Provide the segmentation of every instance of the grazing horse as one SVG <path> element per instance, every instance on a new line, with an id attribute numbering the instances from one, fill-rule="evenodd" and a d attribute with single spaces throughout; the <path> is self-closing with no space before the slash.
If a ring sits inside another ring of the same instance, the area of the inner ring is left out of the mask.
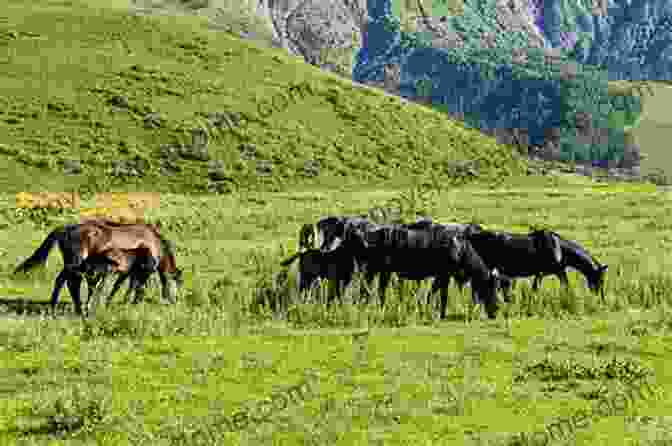
<path id="1" fill-rule="evenodd" d="M 130 276 L 131 281 L 127 295 L 134 289 L 136 290 L 135 303 L 142 299 L 144 294 L 144 286 L 151 275 L 154 271 L 158 272 L 162 284 L 163 298 L 174 301 L 174 290 L 169 288 L 168 278 L 172 278 L 179 289 L 183 286 L 182 271 L 175 265 L 174 249 L 169 240 L 165 239 L 159 234 L 157 225 L 149 224 L 142 224 L 151 229 L 159 239 L 162 247 L 158 261 L 152 254 L 150 249 L 128 250 L 110 249 L 105 253 L 111 262 L 117 265 L 116 269 L 107 268 L 101 271 L 103 277 L 110 272 L 116 272 L 120 273 L 107 300 L 111 300 L 125 280 Z M 130 225 L 103 219 L 87 221 L 94 223 L 102 224 L 114 227 L 122 227 Z M 114 252 L 124 255 L 123 259 L 115 258 Z"/>
<path id="2" fill-rule="evenodd" d="M 81 315 L 80 289 L 83 272 L 87 270 L 86 260 L 97 255 L 109 258 L 111 266 L 118 264 L 119 260 L 108 256 L 119 255 L 119 251 L 130 251 L 138 249 L 146 249 L 158 264 L 157 268 L 162 284 L 162 293 L 165 300 L 174 301 L 175 290 L 168 281 L 172 279 L 178 287 L 182 286 L 182 272 L 176 265 L 171 244 L 159 234 L 156 226 L 145 224 L 118 224 L 105 219 L 96 219 L 77 224 L 64 225 L 53 230 L 33 254 L 16 268 L 14 273 L 30 271 L 34 267 L 45 263 L 52 248 L 57 242 L 64 260 L 64 267 L 57 277 L 51 299 L 52 310 L 55 309 L 61 289 L 66 282 L 73 299 L 76 312 Z M 132 267 L 118 281 L 119 286 L 131 273 Z"/>
<path id="3" fill-rule="evenodd" d="M 297 285 L 300 292 L 313 287 L 319 279 L 326 279 L 336 284 L 336 295 L 341 302 L 341 296 L 342 290 L 350 284 L 357 268 L 354 255 L 354 249 L 361 248 L 362 245 L 354 245 L 358 239 L 346 238 L 346 240 L 332 251 L 324 252 L 317 249 L 310 249 L 294 254 L 280 264 L 285 267 L 289 265 L 299 258 L 299 267 L 297 275 Z M 330 305 L 333 297 L 329 296 L 328 305 Z"/>
<path id="4" fill-rule="evenodd" d="M 559 234 L 552 232 L 559 240 L 562 253 L 562 260 L 557 270 L 542 274 L 536 275 L 532 286 L 536 290 L 546 274 L 552 274 L 557 276 L 563 285 L 568 286 L 568 278 L 566 272 L 566 268 L 570 267 L 580 272 L 585 276 L 589 287 L 595 294 L 599 293 L 603 302 L 605 301 L 604 290 L 604 277 L 609 265 L 601 265 L 588 251 L 576 242 L 562 238 Z"/>
<path id="5" fill-rule="evenodd" d="M 549 230 L 536 230 L 526 234 L 515 234 L 503 232 L 484 231 L 472 233 L 467 237 L 480 256 L 489 268 L 496 269 L 509 278 L 527 277 L 555 273 L 560 267 L 563 257 L 563 252 L 560 246 L 560 238 Z M 505 288 L 505 299 L 509 301 L 508 290 L 512 281 L 508 281 L 509 286 Z"/>
<path id="6" fill-rule="evenodd" d="M 336 217 L 332 216 L 323 218 L 316 223 L 318 249 L 323 252 L 333 251 L 343 240 L 348 231 L 355 228 L 364 229 L 379 226 L 369 220 L 366 216 L 352 217 Z"/>
<path id="7" fill-rule="evenodd" d="M 131 282 L 127 294 L 127 298 L 131 291 L 135 290 L 134 304 L 144 297 L 144 287 L 152 273 L 157 271 L 158 265 L 150 250 L 145 247 L 141 247 L 136 249 L 127 251 L 113 249 L 101 254 L 90 256 L 82 266 L 82 271 L 87 283 L 88 295 L 86 308 L 88 308 L 93 294 L 93 290 L 97 290 L 99 283 L 105 279 L 106 275 L 112 272 L 123 274 L 115 283 L 112 291 L 107 299 L 108 303 L 119 289 L 126 277 L 131 276 Z"/>
<path id="8" fill-rule="evenodd" d="M 471 281 L 475 301 L 481 301 L 484 305 L 489 318 L 495 318 L 497 310 L 497 300 L 496 295 L 498 280 L 498 273 L 489 269 L 473 248 L 465 235 L 447 230 L 441 225 L 424 223 L 420 225 L 408 225 L 419 229 L 410 229 L 401 225 L 388 225 L 367 230 L 355 229 L 346 233 L 346 238 L 358 238 L 363 249 L 356 249 L 354 252 L 357 263 L 365 265 L 367 274 L 380 274 L 380 289 L 381 305 L 385 304 L 385 292 L 392 273 L 396 273 L 402 279 L 419 281 L 431 277 L 435 278 L 431 291 L 441 290 L 441 319 L 445 318 L 447 299 L 447 292 L 451 276 L 461 270 Z"/>
<path id="9" fill-rule="evenodd" d="M 322 218 L 316 225 L 319 249 L 323 252 L 329 252 L 339 245 L 349 230 L 363 230 L 367 231 L 387 227 L 398 227 L 410 229 L 426 229 L 437 225 L 450 233 L 470 235 L 484 230 L 480 225 L 473 223 L 460 223 L 434 224 L 431 218 L 422 218 L 413 223 L 398 225 L 383 225 L 370 222 L 366 216 L 352 217 L 331 217 Z M 458 270 L 451 274 L 455 279 L 460 289 L 469 281 L 464 272 Z M 503 276 L 502 281 L 498 281 L 498 286 L 505 290 L 510 289 L 511 279 Z M 366 282 L 370 285 L 376 273 L 367 270 L 366 275 Z M 432 290 L 427 296 L 427 302 L 429 305 L 430 297 L 437 288 L 433 286 Z M 360 260 L 365 270 L 366 264 L 364 259 Z"/>

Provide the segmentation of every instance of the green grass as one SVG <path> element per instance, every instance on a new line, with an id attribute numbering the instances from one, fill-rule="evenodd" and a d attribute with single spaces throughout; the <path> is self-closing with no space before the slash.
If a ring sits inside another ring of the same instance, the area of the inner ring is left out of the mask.
<path id="1" fill-rule="evenodd" d="M 467 160 L 478 163 L 481 179 L 489 181 L 520 172 L 524 165 L 509 149 L 424 107 L 405 103 L 374 89 L 356 87 L 352 83 L 309 66 L 279 50 L 268 49 L 221 32 L 209 31 L 206 18 L 190 16 L 134 16 L 121 9 L 100 8 L 93 3 L 41 1 L 27 5 L 23 2 L 6 2 L 0 27 L 0 56 L 3 68 L 0 78 L 0 183 L 5 191 L 50 189 L 64 176 L 63 161 L 76 159 L 83 164 L 84 174 L 69 175 L 65 187 L 104 190 L 111 188 L 182 192 L 228 191 L 241 189 L 276 190 L 298 184 L 386 181 L 394 177 L 422 177 L 429 168 L 447 180 L 451 163 Z M 205 114 L 217 112 L 242 112 L 249 122 L 240 126 L 238 138 L 226 130 L 212 133 L 207 150 L 192 149 L 190 129 L 207 127 Z M 115 161 L 145 174 L 141 177 L 109 177 Z M 16 161 L 47 169 L 42 175 L 23 175 Z M 212 163 L 219 162 L 218 172 L 225 178 L 214 185 L 208 178 Z M 319 177 L 303 172 L 307 161 L 319 162 Z M 304 94 L 287 95 L 291 85 L 305 86 Z M 158 118 L 155 126 L 146 127 L 145 118 L 153 112 Z M 126 97 L 123 106 L 110 105 L 116 96 Z M 186 148 L 172 150 L 162 147 L 185 143 Z M 278 107 L 269 115 L 267 104 L 274 100 Z M 283 94 L 288 99 L 286 107 L 280 100 Z M 269 173 L 262 164 L 271 165 Z"/>
<path id="2" fill-rule="evenodd" d="M 158 288 L 151 288 L 148 302 L 135 307 L 121 303 L 99 308 L 86 324 L 65 314 L 53 321 L 32 317 L 6 318 L 0 326 L 4 416 L 0 421 L 0 437 L 11 443 L 22 435 L 39 445 L 60 439 L 61 444 L 107 444 L 162 443 L 198 428 L 226 444 L 424 444 L 511 444 L 517 432 L 533 432 L 625 388 L 632 373 L 670 390 L 665 372 L 672 282 L 667 274 L 669 196 L 648 185 L 598 185 L 568 177 L 552 179 L 518 179 L 501 188 L 466 187 L 432 192 L 366 187 L 351 191 L 298 189 L 294 191 L 235 194 L 223 196 L 161 195 L 161 206 L 148 216 L 162 219 L 167 236 L 177 243 L 179 264 L 186 267 L 186 284 L 177 306 L 158 305 Z M 513 304 L 503 305 L 498 320 L 490 321 L 471 309 L 469 293 L 450 288 L 449 321 L 437 321 L 437 314 L 417 305 L 414 293 L 428 290 L 405 284 L 389 289 L 387 308 L 347 303 L 359 293 L 356 283 L 343 304 L 327 311 L 320 303 L 303 303 L 280 277 L 279 261 L 295 248 L 299 225 L 328 214 L 355 214 L 393 202 L 405 204 L 406 219 L 414 212 L 426 212 L 440 221 L 480 221 L 492 228 L 525 231 L 531 225 L 547 225 L 585 245 L 600 261 L 610 265 L 606 306 L 587 290 L 580 275 L 569 273 L 573 292 L 565 294 L 556 279 L 548 278 L 536 296 L 524 280 L 516 287 Z M 14 212 L 7 196 L 5 218 L 14 222 L 20 231 L 4 229 L 0 295 L 46 302 L 61 261 L 55 253 L 46 270 L 29 279 L 12 278 L 7 272 L 32 251 L 59 221 L 73 221 L 73 216 L 54 216 L 41 227 Z M 660 395 L 655 399 L 636 401 L 625 415 L 595 419 L 588 428 L 576 430 L 576 444 L 603 444 L 651 438 L 671 439 L 664 417 L 670 409 L 669 398 Z M 246 424 L 243 432 L 225 432 L 221 425 L 243 409 L 255 413 L 263 400 L 309 379 L 311 396 L 272 413 L 262 425 Z M 276 313 L 255 305 L 255 295 L 282 296 L 289 308 Z M 351 334 L 369 330 L 366 340 L 355 341 Z M 68 434 L 55 433 L 58 426 L 71 426 Z"/>

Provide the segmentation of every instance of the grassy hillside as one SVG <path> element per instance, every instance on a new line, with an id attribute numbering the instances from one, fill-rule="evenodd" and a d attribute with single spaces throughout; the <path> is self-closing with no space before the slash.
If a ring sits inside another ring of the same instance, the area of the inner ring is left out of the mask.
<path id="1" fill-rule="evenodd" d="M 643 152 L 647 154 L 648 158 L 642 162 L 642 172 L 648 172 L 657 169 L 661 169 L 668 175 L 672 175 L 672 153 L 669 142 L 672 137 L 672 119 L 670 115 L 670 104 L 672 100 L 672 86 L 665 83 L 658 83 L 654 88 L 654 94 L 650 96 L 647 92 L 646 99 L 645 113 L 639 126 L 634 132 Z"/>
<path id="2" fill-rule="evenodd" d="M 122 188 L 168 191 L 209 191 L 210 175 L 216 175 L 219 186 L 210 186 L 224 191 L 240 187 L 277 188 L 299 183 L 381 182 L 396 176 L 426 176 L 428 169 L 445 178 L 450 173 L 449 163 L 468 159 L 476 161 L 484 180 L 520 171 L 522 165 L 508 149 L 433 112 L 372 89 L 356 87 L 349 82 L 305 64 L 279 50 L 265 49 L 222 32 L 209 31 L 204 18 L 184 16 L 143 17 L 130 15 L 124 8 L 102 9 L 86 3 L 43 0 L 29 3 L 10 0 L 3 8 L 4 21 L 0 22 L 0 101 L 0 183 L 3 191 L 50 189 L 64 179 L 66 189 L 83 183 L 97 189 Z M 242 113 L 236 137 L 228 129 L 216 131 L 216 113 Z M 207 148 L 191 146 L 191 129 L 204 127 L 212 130 Z M 73 160 L 81 162 L 83 173 L 64 175 Z M 16 161 L 43 169 L 26 175 Z M 182 142 L 186 147 L 170 147 Z M 301 91 L 289 89 L 298 84 Z"/>

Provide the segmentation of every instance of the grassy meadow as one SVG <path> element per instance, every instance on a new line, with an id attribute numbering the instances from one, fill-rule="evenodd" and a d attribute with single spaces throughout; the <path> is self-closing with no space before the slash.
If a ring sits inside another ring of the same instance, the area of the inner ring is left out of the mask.
<path id="1" fill-rule="evenodd" d="M 63 308 L 55 320 L 40 314 L 38 302 L 46 302 L 61 261 L 57 253 L 44 270 L 24 279 L 9 276 L 12 267 L 32 252 L 59 221 L 73 221 L 74 214 L 7 212 L 2 231 L 2 268 L 0 295 L 14 297 L 2 302 L 6 316 L 0 324 L 3 402 L 0 436 L 8 444 L 182 444 L 413 444 L 516 444 L 518 432 L 543 431 L 545 426 L 622 390 L 634 376 L 656 384 L 657 397 L 632 403 L 625 412 L 598 419 L 587 428 L 576 429 L 574 444 L 654 444 L 635 441 L 672 439 L 665 417 L 670 407 L 665 366 L 668 350 L 671 280 L 667 272 L 669 194 L 647 185 L 596 185 L 567 176 L 553 178 L 520 178 L 501 188 L 467 187 L 456 189 L 334 189 L 214 196 L 162 195 L 160 206 L 147 211 L 147 218 L 161 220 L 169 239 L 176 241 L 179 264 L 186 269 L 186 282 L 176 306 L 161 304 L 157 286 L 150 287 L 146 304 L 126 305 L 120 297 L 108 306 L 99 305 L 85 322 L 73 316 L 71 307 Z M 299 224 L 330 214 L 355 214 L 389 206 L 401 206 L 403 215 L 430 214 L 440 221 L 481 221 L 489 227 L 523 232 L 531 225 L 547 225 L 582 243 L 601 261 L 610 265 L 606 305 L 587 290 L 580 275 L 569 273 L 574 292 L 565 293 L 555 278 L 547 278 L 540 293 L 533 294 L 527 281 L 518 282 L 512 304 L 502 304 L 499 317 L 492 322 L 470 304 L 471 295 L 451 287 L 447 322 L 422 303 L 430 285 L 397 284 L 389 289 L 387 308 L 357 303 L 358 283 L 345 295 L 345 304 L 325 310 L 323 289 L 303 300 L 292 289 L 294 270 L 283 276 L 278 262 L 295 249 Z M 226 423 L 238 413 L 252 413 L 260 403 L 308 380 L 311 396 L 288 404 L 260 423 L 240 422 L 244 429 L 227 432 Z M 283 301 L 277 312 L 259 303 L 264 299 Z M 12 197 L 6 197 L 6 207 L 12 209 Z"/>
<path id="2" fill-rule="evenodd" d="M 264 27 L 229 8 L 212 25 L 213 10 L 189 15 L 179 2 L 7 1 L 0 18 L 0 236 L 0 445 L 176 445 L 546 445 L 540 433 L 557 431 L 559 420 L 572 420 L 558 444 L 597 445 L 654 445 L 672 441 L 669 390 L 665 368 L 669 351 L 672 278 L 669 273 L 670 192 L 649 184 L 596 183 L 586 178 L 557 173 L 543 177 L 508 148 L 420 106 L 318 71 L 279 51 L 234 37 L 239 30 L 253 29 L 265 40 Z M 471 293 L 451 286 L 447 320 L 439 321 L 438 310 L 424 304 L 429 284 L 392 283 L 384 310 L 376 302 L 358 303 L 361 285 L 357 280 L 339 305 L 325 309 L 326 286 L 308 296 L 298 296 L 294 288 L 295 269 L 282 270 L 279 262 L 296 250 L 299 226 L 324 216 L 361 214 L 375 208 L 396 209 L 406 221 L 428 214 L 438 221 L 476 221 L 489 228 L 523 232 L 534 226 L 547 226 L 587 247 L 609 269 L 605 304 L 588 291 L 581 276 L 570 272 L 572 291 L 562 290 L 556 278 L 546 278 L 540 291 L 532 294 L 528 281 L 519 281 L 510 304 L 502 304 L 497 320 L 486 320 L 481 309 L 471 305 Z M 162 232 L 176 244 L 178 265 L 185 269 L 185 284 L 174 306 L 162 303 L 155 277 L 143 304 L 126 305 L 120 292 L 113 303 L 94 306 L 89 319 L 76 318 L 65 289 L 55 319 L 44 314 L 55 277 L 62 266 L 60 254 L 52 252 L 46 267 L 22 278 L 10 275 L 15 266 L 32 253 L 56 225 L 78 221 L 82 213 L 117 211 L 97 202 L 93 194 L 108 191 L 156 193 L 159 198 L 143 211 L 146 220 L 162 222 Z M 77 208 L 18 208 L 15 192 L 77 192 L 82 200 Z M 638 382 L 651 383 L 651 398 L 628 398 L 626 407 L 579 424 L 577 414 L 632 394 Z M 295 84 L 309 85 L 312 93 L 267 115 L 257 105 L 283 95 Z M 233 132 L 221 131 L 208 121 L 215 112 L 243 112 L 246 121 Z M 196 144 L 190 138 L 193 129 L 206 129 L 209 144 Z M 157 17 L 127 15 L 141 8 L 147 14 L 169 11 Z"/>

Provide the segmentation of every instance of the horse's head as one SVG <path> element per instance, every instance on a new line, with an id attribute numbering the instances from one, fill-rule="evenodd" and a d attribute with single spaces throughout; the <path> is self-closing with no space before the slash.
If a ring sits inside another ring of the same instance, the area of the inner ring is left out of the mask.
<path id="1" fill-rule="evenodd" d="M 315 226 L 312 224 L 304 224 L 301 228 L 299 234 L 299 250 L 315 249 L 316 235 Z"/>
<path id="2" fill-rule="evenodd" d="M 345 225 L 345 219 L 341 217 L 327 217 L 320 220 L 316 225 L 317 231 L 317 243 L 320 251 L 325 252 L 334 250 L 340 243 L 344 237 Z"/>
<path id="3" fill-rule="evenodd" d="M 500 274 L 496 268 L 489 272 L 487 281 L 481 285 L 483 286 L 478 287 L 478 294 L 480 299 L 483 304 L 489 319 L 495 319 L 498 309 L 497 291 L 500 285 Z"/>

